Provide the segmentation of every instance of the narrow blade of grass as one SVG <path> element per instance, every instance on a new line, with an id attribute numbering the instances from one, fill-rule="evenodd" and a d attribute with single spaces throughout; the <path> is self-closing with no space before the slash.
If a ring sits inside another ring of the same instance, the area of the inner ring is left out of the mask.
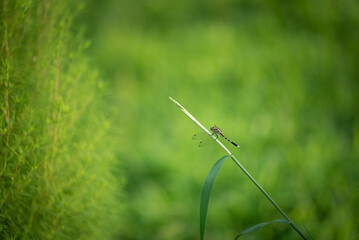
<path id="1" fill-rule="evenodd" d="M 305 225 L 304 223 L 303 225 L 306 231 L 308 236 L 309 236 L 310 240 L 314 240 L 314 238 L 310 232 Z"/>
<path id="2" fill-rule="evenodd" d="M 224 162 L 228 157 L 229 156 L 224 156 L 215 163 L 209 172 L 204 182 L 201 193 L 200 202 L 200 232 L 201 240 L 203 240 L 207 213 L 209 200 L 211 191 L 215 180 L 221 167 Z"/>
<path id="3" fill-rule="evenodd" d="M 250 228 L 247 229 L 243 231 L 238 235 L 236 237 L 234 240 L 236 240 L 241 236 L 248 233 L 254 232 L 259 230 L 265 226 L 272 223 L 282 223 L 289 224 L 288 220 L 284 219 L 276 219 L 278 220 L 274 220 L 269 222 L 260 223 L 250 227 Z"/>

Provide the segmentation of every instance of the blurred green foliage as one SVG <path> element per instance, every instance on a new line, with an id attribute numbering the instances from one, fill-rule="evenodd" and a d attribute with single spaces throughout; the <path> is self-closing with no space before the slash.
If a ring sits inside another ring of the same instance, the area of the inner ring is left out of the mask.
<path id="1" fill-rule="evenodd" d="M 121 175 L 114 176 L 113 168 L 119 166 L 114 156 L 115 150 L 112 124 L 114 117 L 107 114 L 105 101 L 106 97 L 106 85 L 100 80 L 97 72 L 91 69 L 83 51 L 89 45 L 80 34 L 72 34 L 70 28 L 78 3 L 73 4 L 68 1 L 34 1 L 28 0 L 12 1 L 1 1 L 0 23 L 0 107 L 1 111 L 0 124 L 0 239 L 109 239 L 118 232 L 121 206 L 119 199 Z"/>
<path id="2" fill-rule="evenodd" d="M 359 116 L 358 109 L 359 4 L 354 0 L 334 1 L 254 1 L 214 0 L 206 1 L 122 0 L 86 1 L 82 3 L 43 1 L 3 1 L 1 8 L 1 83 L 1 168 L 0 237 L 21 239 L 109 239 L 115 234 L 115 239 L 199 239 L 199 200 L 202 184 L 210 168 L 225 152 L 216 146 L 200 148 L 190 138 L 199 130 L 167 97 L 176 99 L 207 127 L 218 125 L 228 137 L 240 145 L 239 149 L 231 148 L 240 161 L 298 226 L 304 223 L 316 239 L 358 239 Z M 248 226 L 282 217 L 232 162 L 226 161 L 218 176 L 212 192 L 207 219 L 205 239 L 232 239 Z M 298 239 L 298 235 L 288 226 L 272 225 L 242 239 Z M 126 177 L 125 197 L 119 198 L 117 194 L 123 173 Z M 80 8 L 82 13 L 73 19 L 73 14 Z M 82 31 L 92 44 L 83 40 Z"/>
<path id="3" fill-rule="evenodd" d="M 233 150 L 253 175 L 298 225 L 305 223 L 316 239 L 358 239 L 358 163 L 359 135 L 358 100 L 359 4 L 355 1 L 239 1 L 229 0 L 171 1 L 155 0 L 133 1 L 128 0 L 108 1 L 89 1 L 78 21 L 80 26 L 87 25 L 86 34 L 94 42 L 87 52 L 106 81 L 112 85 L 112 101 L 107 104 L 119 107 L 120 115 L 117 123 L 121 128 L 118 141 L 119 155 L 127 172 L 127 218 L 125 231 L 121 232 L 119 239 L 199 239 L 199 195 L 202 183 L 212 164 L 226 153 L 216 147 L 201 149 L 190 138 L 198 129 L 166 97 L 174 97 L 207 127 L 217 124 L 229 138 L 241 145 L 239 150 Z M 232 163 L 226 162 L 214 186 L 207 220 L 206 239 L 231 239 L 246 227 L 281 217 Z M 299 239 L 290 227 L 273 226 L 265 228 L 255 235 L 242 237 L 246 239 Z"/>

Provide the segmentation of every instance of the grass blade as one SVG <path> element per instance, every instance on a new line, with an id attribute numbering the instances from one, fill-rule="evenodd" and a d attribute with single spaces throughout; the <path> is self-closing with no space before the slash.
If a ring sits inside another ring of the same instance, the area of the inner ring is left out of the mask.
<path id="1" fill-rule="evenodd" d="M 201 240 L 203 240 L 207 213 L 209 200 L 211 191 L 215 180 L 221 167 L 224 162 L 228 157 L 229 156 L 225 156 L 220 159 L 213 165 L 206 178 L 203 185 L 201 193 L 200 202 L 200 232 Z"/>
<path id="2" fill-rule="evenodd" d="M 284 219 L 276 219 L 278 220 L 274 220 L 269 222 L 260 223 L 250 227 L 250 228 L 247 229 L 243 231 L 237 236 L 236 236 L 235 240 L 236 240 L 241 236 L 248 233 L 254 232 L 259 230 L 265 226 L 272 223 L 282 223 L 289 224 L 288 220 Z"/>
<path id="3" fill-rule="evenodd" d="M 314 238 L 310 232 L 305 225 L 304 223 L 303 225 L 304 227 L 310 239 L 310 240 L 314 240 Z"/>

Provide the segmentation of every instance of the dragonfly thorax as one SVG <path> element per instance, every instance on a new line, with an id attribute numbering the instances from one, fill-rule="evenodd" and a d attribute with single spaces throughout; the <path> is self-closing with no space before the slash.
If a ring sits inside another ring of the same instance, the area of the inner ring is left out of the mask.
<path id="1" fill-rule="evenodd" d="M 222 132 L 220 128 L 215 125 L 216 126 L 214 126 L 210 128 L 213 133 L 217 134 Z"/>

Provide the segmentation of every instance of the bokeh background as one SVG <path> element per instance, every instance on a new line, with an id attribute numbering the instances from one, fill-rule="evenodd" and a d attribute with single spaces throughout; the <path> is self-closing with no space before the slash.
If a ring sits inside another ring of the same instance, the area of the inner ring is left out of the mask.
<path id="1" fill-rule="evenodd" d="M 112 86 L 114 101 L 110 103 L 120 108 L 119 158 L 126 170 L 128 206 L 126 228 L 121 234 L 122 239 L 198 239 L 198 210 L 201 185 L 212 164 L 226 153 L 216 146 L 199 148 L 190 136 L 200 130 L 166 97 L 170 96 L 178 101 L 208 128 L 215 124 L 221 127 L 224 133 L 242 147 L 238 150 L 232 149 L 244 165 L 301 228 L 304 223 L 316 239 L 358 239 L 358 169 L 359 130 L 358 107 L 359 4 L 354 1 L 288 1 L 166 1 L 134 1 L 90 1 L 85 8 L 81 19 L 92 42 L 89 52 L 94 64 Z M 214 186 L 210 203 L 206 233 L 207 239 L 231 239 L 242 230 L 254 224 L 281 217 L 277 212 L 233 163 L 228 161 L 223 167 Z M 243 239 L 299 239 L 294 231 L 286 226 L 274 225 Z"/>
<path id="2" fill-rule="evenodd" d="M 113 239 L 199 239 L 199 200 L 202 184 L 210 168 L 225 152 L 216 145 L 201 148 L 190 137 L 201 130 L 168 99 L 169 95 L 179 102 L 207 128 L 217 124 L 226 135 L 241 146 L 238 150 L 225 143 L 252 175 L 301 229 L 308 228 L 315 239 L 359 239 L 359 183 L 359 113 L 358 109 L 359 19 L 359 3 L 353 0 L 335 1 L 246 1 L 224 0 L 196 1 L 132 0 L 104 1 L 87 0 L 82 2 L 79 13 L 74 17 L 70 31 L 74 33 L 81 32 L 83 41 L 90 41 L 83 56 L 98 73 L 98 78 L 107 87 L 101 98 L 102 107 L 95 110 L 112 119 L 110 129 L 106 134 L 111 137 L 113 148 L 106 150 L 114 154 L 116 165 L 111 171 L 115 179 L 122 178 L 121 197 L 116 199 L 121 207 L 120 219 L 110 223 L 118 228 Z M 205 235 L 205 239 L 231 239 L 251 225 L 282 217 L 232 161 L 227 160 L 217 178 L 211 195 Z M 242 239 L 300 239 L 288 225 L 273 224 Z"/>

